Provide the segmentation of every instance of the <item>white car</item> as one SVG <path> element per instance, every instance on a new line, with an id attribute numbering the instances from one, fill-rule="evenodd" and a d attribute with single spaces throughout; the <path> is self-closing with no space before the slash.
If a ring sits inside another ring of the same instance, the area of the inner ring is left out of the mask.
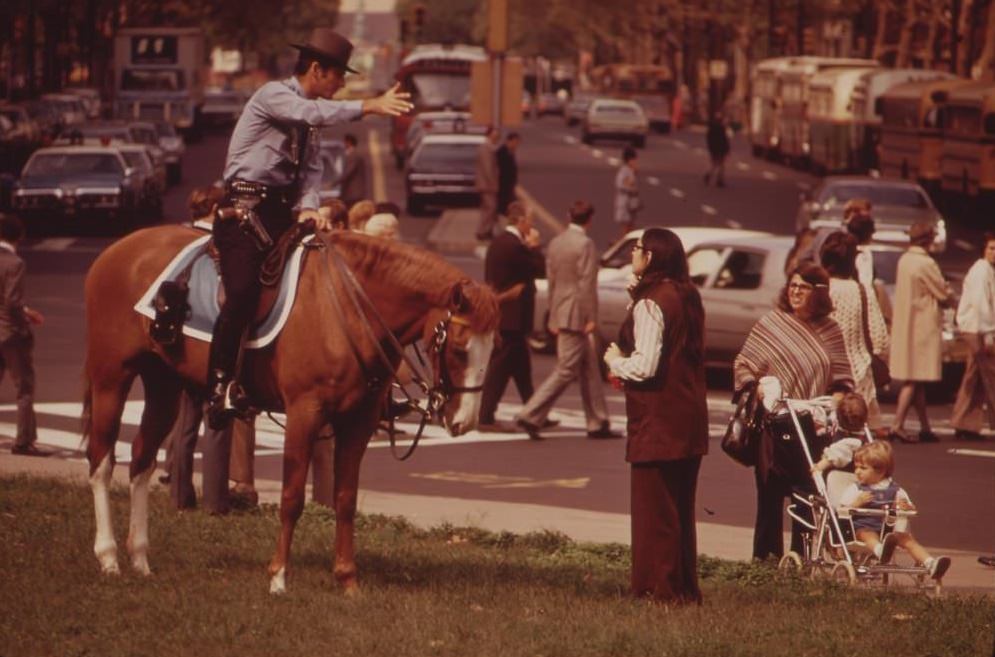
<path id="1" fill-rule="evenodd" d="M 640 105 L 630 100 L 620 100 L 600 98 L 592 101 L 582 121 L 582 141 L 588 145 L 596 139 L 610 139 L 625 140 L 640 148 L 644 147 L 649 129 L 649 122 Z"/>

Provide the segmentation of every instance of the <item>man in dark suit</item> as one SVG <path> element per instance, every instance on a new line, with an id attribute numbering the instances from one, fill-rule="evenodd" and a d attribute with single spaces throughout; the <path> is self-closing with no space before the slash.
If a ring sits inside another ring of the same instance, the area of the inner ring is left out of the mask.
<path id="1" fill-rule="evenodd" d="M 518 133 L 512 132 L 507 135 L 504 144 L 498 148 L 496 154 L 498 170 L 498 214 L 507 216 L 509 205 L 517 199 L 516 191 L 518 176 L 518 167 L 516 157 L 517 148 L 520 142 L 520 137 Z"/>
<path id="2" fill-rule="evenodd" d="M 544 259 L 539 247 L 539 235 L 532 225 L 532 216 L 521 202 L 512 202 L 507 209 L 508 227 L 492 241 L 485 258 L 485 279 L 499 294 L 501 315 L 500 338 L 493 351 L 484 382 L 479 418 L 480 430 L 496 430 L 495 411 L 510 378 L 514 379 L 523 403 L 533 395 L 533 388 L 527 338 L 533 326 L 535 289 L 535 279 L 544 273 Z"/>
<path id="3" fill-rule="evenodd" d="M 357 151 L 358 142 L 354 134 L 346 134 L 343 140 L 345 147 L 343 170 L 340 181 L 341 185 L 341 198 L 346 205 L 350 207 L 357 202 L 368 198 L 366 186 L 366 166 L 364 161 Z"/>
<path id="4" fill-rule="evenodd" d="M 31 325 L 41 325 L 44 319 L 41 313 L 28 307 L 24 302 L 24 286 L 25 262 L 16 254 L 16 248 L 24 233 L 23 223 L 17 217 L 10 215 L 0 215 L 0 380 L 5 370 L 9 370 L 13 379 L 17 397 L 17 426 L 15 442 L 11 451 L 15 454 L 31 456 L 49 456 L 50 452 L 36 448 L 37 431 L 33 400 L 35 381 L 33 358 L 34 341 Z"/>

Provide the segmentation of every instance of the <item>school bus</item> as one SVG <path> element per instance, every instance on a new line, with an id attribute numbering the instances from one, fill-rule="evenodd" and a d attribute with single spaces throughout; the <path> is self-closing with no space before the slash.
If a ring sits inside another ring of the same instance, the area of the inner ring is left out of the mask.
<path id="1" fill-rule="evenodd" d="M 781 74 L 781 98 L 782 102 L 780 118 L 781 132 L 780 155 L 788 161 L 801 166 L 809 160 L 811 147 L 808 110 L 809 100 L 809 85 L 813 76 L 822 71 L 837 68 L 858 68 L 871 69 L 879 67 L 878 61 L 867 59 L 814 57 L 807 56 L 794 58 L 790 67 Z"/>
<path id="2" fill-rule="evenodd" d="M 808 113 L 810 129 L 810 158 L 813 169 L 820 173 L 834 173 L 856 170 L 856 155 L 852 147 L 855 116 L 851 99 L 852 93 L 867 70 L 866 68 L 834 68 L 815 74 L 810 80 Z"/>
<path id="3" fill-rule="evenodd" d="M 948 79 L 908 82 L 891 87 L 875 101 L 875 112 L 880 118 L 880 140 L 878 145 L 879 171 L 883 177 L 916 180 L 929 191 L 938 191 L 941 186 L 940 160 L 943 141 L 939 120 L 939 116 L 949 91 L 972 83 L 966 79 Z"/>
<path id="4" fill-rule="evenodd" d="M 950 90 L 940 113 L 940 119 L 943 141 L 940 162 L 943 190 L 971 197 L 980 196 L 989 197 L 995 194 L 995 82 L 974 82 Z"/>

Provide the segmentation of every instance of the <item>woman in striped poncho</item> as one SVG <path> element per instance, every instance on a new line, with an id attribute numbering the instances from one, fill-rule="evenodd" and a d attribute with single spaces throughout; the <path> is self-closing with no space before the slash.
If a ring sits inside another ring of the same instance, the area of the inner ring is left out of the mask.
<path id="1" fill-rule="evenodd" d="M 780 296 L 776 308 L 760 319 L 752 329 L 734 363 L 734 376 L 737 389 L 766 376 L 774 376 L 779 380 L 785 396 L 796 399 L 807 399 L 833 392 L 849 391 L 853 388 L 852 371 L 841 330 L 829 316 L 833 309 L 829 294 L 829 276 L 823 268 L 808 262 L 795 268 Z M 755 473 L 758 505 L 754 537 L 753 556 L 760 560 L 772 555 L 779 557 L 783 554 L 783 502 L 791 493 L 792 486 L 806 483 L 792 481 L 773 459 L 773 439 L 766 432 L 762 439 Z M 792 549 L 801 553 L 801 536 L 792 531 Z"/>

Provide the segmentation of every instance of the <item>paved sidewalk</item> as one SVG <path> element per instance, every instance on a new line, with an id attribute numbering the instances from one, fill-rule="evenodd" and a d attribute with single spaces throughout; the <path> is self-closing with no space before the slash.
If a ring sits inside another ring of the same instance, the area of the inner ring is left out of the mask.
<path id="1" fill-rule="evenodd" d="M 628 544 L 630 540 L 629 516 L 625 514 L 598 512 L 551 506 L 389 493 L 360 489 L 359 510 L 364 513 L 402 516 L 417 526 L 425 528 L 447 523 L 457 526 L 471 526 L 493 531 L 509 531 L 515 533 L 549 530 L 561 532 L 575 540 L 600 543 L 614 542 Z M 76 460 L 14 456 L 6 449 L 0 449 L 0 477 L 20 473 L 71 480 L 85 487 L 88 474 L 87 463 Z M 698 547 L 701 554 L 731 560 L 747 560 L 750 556 L 753 529 L 698 521 Z M 954 562 L 944 580 L 945 588 L 982 590 L 995 595 L 995 569 L 984 567 L 977 562 L 978 554 L 930 547 L 933 554 L 947 554 Z M 261 503 L 279 504 L 280 482 L 272 480 L 256 480 Z M 128 486 L 128 467 L 122 464 L 114 468 L 114 481 L 124 486 Z M 195 486 L 200 486 L 200 473 L 195 474 Z M 153 489 L 163 488 L 153 477 Z M 895 584 L 901 584 L 908 578 L 898 578 Z"/>

